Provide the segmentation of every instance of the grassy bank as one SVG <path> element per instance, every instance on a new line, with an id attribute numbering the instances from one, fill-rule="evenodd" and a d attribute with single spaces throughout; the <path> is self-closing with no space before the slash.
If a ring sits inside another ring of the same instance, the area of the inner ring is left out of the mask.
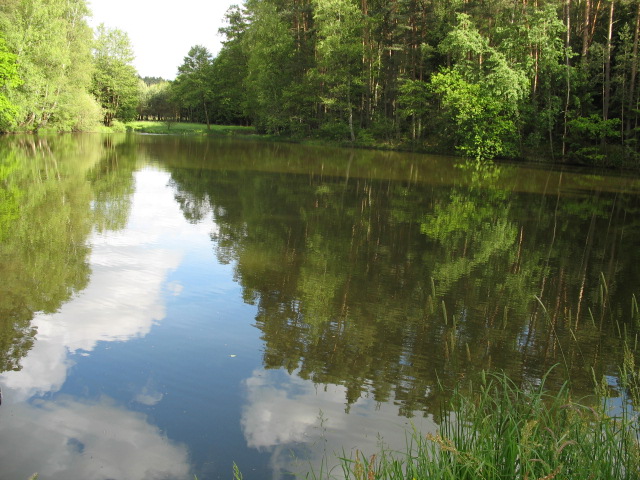
<path id="1" fill-rule="evenodd" d="M 191 123 L 182 123 L 174 122 L 170 123 L 157 121 L 137 121 L 125 123 L 126 130 L 132 131 L 140 133 L 155 134 L 188 135 L 200 136 L 211 135 L 255 135 L 255 129 L 250 127 L 219 125 L 211 125 L 209 130 L 205 124 Z"/>
<path id="2" fill-rule="evenodd" d="M 435 138 L 423 141 L 418 144 L 407 140 L 387 140 L 375 139 L 369 135 L 358 135 L 355 142 L 351 142 L 342 135 L 329 135 L 325 132 L 312 135 L 260 134 L 252 127 L 225 125 L 211 125 L 209 129 L 205 124 L 193 123 L 150 121 L 135 121 L 124 124 L 115 120 L 113 127 L 103 127 L 103 132 L 118 132 L 131 131 L 141 133 L 171 135 L 200 136 L 241 136 L 245 138 L 254 138 L 263 141 L 294 143 L 310 145 L 391 151 L 457 156 L 459 152 L 445 147 Z M 637 171 L 639 168 L 636 160 L 627 162 L 617 157 L 604 161 L 587 163 L 595 167 L 613 167 Z M 552 159 L 542 156 L 537 151 L 524 153 L 522 159 L 530 162 L 556 163 Z M 563 159 L 564 164 L 585 165 L 584 161 L 579 161 L 574 158 Z"/>
<path id="3" fill-rule="evenodd" d="M 456 393 L 448 405 L 443 405 L 443 419 L 437 433 L 423 435 L 415 431 L 409 436 L 406 449 L 402 451 L 381 450 L 373 454 L 359 452 L 354 456 L 341 458 L 341 472 L 314 472 L 308 476 L 315 479 L 338 478 L 361 480 L 440 479 L 444 480 L 569 479 L 640 479 L 640 428 L 637 412 L 631 405 L 638 400 L 638 374 L 633 364 L 628 364 L 623 373 L 627 383 L 621 390 L 626 395 L 614 402 L 607 397 L 604 386 L 597 387 L 593 399 L 574 400 L 566 386 L 556 393 L 550 393 L 543 384 L 529 388 L 520 388 L 503 374 L 485 375 L 476 390 L 464 394 Z"/>
<path id="4" fill-rule="evenodd" d="M 412 146 L 398 143 L 375 142 L 370 139 L 366 141 L 359 139 L 354 143 L 348 141 L 314 136 L 300 136 L 265 134 L 258 134 L 254 127 L 250 127 L 226 125 L 211 125 L 208 130 L 206 124 L 173 122 L 169 123 L 160 121 L 135 121 L 124 124 L 116 121 L 112 127 L 105 127 L 104 132 L 116 132 L 131 131 L 139 133 L 171 135 L 209 136 L 217 136 L 221 135 L 230 136 L 254 137 L 263 140 L 281 142 L 344 147 L 386 150 L 408 151 L 413 150 Z"/>

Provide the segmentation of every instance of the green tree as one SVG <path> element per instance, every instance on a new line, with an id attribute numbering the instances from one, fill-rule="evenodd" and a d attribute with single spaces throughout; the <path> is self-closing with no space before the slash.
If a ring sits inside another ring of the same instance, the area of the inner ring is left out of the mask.
<path id="1" fill-rule="evenodd" d="M 356 4 L 351 0 L 314 0 L 315 12 L 314 18 L 318 35 L 317 48 L 318 57 L 317 66 L 317 74 L 322 87 L 321 96 L 323 105 L 330 111 L 336 112 L 338 121 L 346 121 L 348 125 L 348 133 L 352 142 L 356 140 L 354 125 L 354 103 L 358 97 L 358 88 L 362 86 L 361 75 L 361 61 L 363 54 L 361 37 L 362 27 L 362 15 Z"/>
<path id="2" fill-rule="evenodd" d="M 141 92 L 140 102 L 137 109 L 139 118 L 147 120 L 152 119 L 166 121 L 169 119 L 175 120 L 177 107 L 173 99 L 171 88 L 172 88 L 172 83 L 163 80 L 148 86 L 145 82 L 140 86 Z"/>
<path id="3" fill-rule="evenodd" d="M 398 101 L 401 115 L 411 119 L 411 138 L 414 142 L 421 137 L 423 124 L 431 110 L 430 99 L 430 93 L 428 84 L 421 80 L 405 79 L 400 83 Z"/>
<path id="4" fill-rule="evenodd" d="M 247 97 L 244 83 L 247 76 L 247 56 L 243 41 L 248 25 L 244 12 L 237 6 L 233 6 L 226 12 L 225 19 L 228 26 L 219 29 L 219 33 L 226 37 L 221 50 L 213 62 L 212 82 L 214 86 L 213 93 L 216 121 L 225 124 L 246 124 L 249 120 L 245 114 L 247 103 Z"/>
<path id="5" fill-rule="evenodd" d="M 293 81 L 292 70 L 294 66 L 294 58 L 295 43 L 283 14 L 277 7 L 276 2 L 270 1 L 252 1 L 246 3 L 251 16 L 251 24 L 244 37 L 244 45 L 248 48 L 247 61 L 247 74 L 244 85 L 247 90 L 246 112 L 260 132 L 278 133 L 287 131 L 290 123 L 286 94 Z"/>
<path id="6" fill-rule="evenodd" d="M 139 86 L 137 72 L 131 63 L 134 58 L 132 47 L 127 34 L 119 29 L 108 29 L 102 23 L 97 29 L 94 50 L 95 71 L 93 75 L 92 92 L 102 107 L 103 111 L 103 124 L 110 127 L 114 119 L 126 121 L 134 119 L 136 115 L 136 108 L 139 102 Z"/>
<path id="7" fill-rule="evenodd" d="M 213 96 L 213 85 L 212 81 L 213 65 L 213 58 L 210 52 L 204 46 L 196 45 L 190 49 L 182 64 L 178 69 L 178 75 L 172 87 L 175 97 L 179 104 L 190 109 L 201 109 L 208 129 L 210 129 L 211 121 L 211 112 Z"/>
<path id="8" fill-rule="evenodd" d="M 488 39 L 481 34 L 467 14 L 458 14 L 458 23 L 441 44 L 442 51 L 449 55 L 454 64 L 451 68 L 445 69 L 432 77 L 431 84 L 433 90 L 441 100 L 445 118 L 453 128 L 447 133 L 456 139 L 456 148 L 464 154 L 480 160 L 491 159 L 498 156 L 513 156 L 518 153 L 518 123 L 520 119 L 520 104 L 527 95 L 529 83 L 523 66 L 516 63 L 504 53 L 491 46 Z"/>
<path id="9" fill-rule="evenodd" d="M 23 82 L 8 92 L 9 101 L 18 108 L 17 129 L 36 130 L 47 126 L 60 130 L 77 130 L 93 126 L 98 109 L 88 93 L 93 65 L 91 55 L 91 31 L 85 19 L 89 12 L 85 0 L 18 0 L 6 2 L 0 7 L 0 26 L 10 51 L 17 56 L 18 74 Z"/>
<path id="10" fill-rule="evenodd" d="M 5 41 L 0 36 L 0 133 L 8 130 L 14 124 L 18 111 L 8 98 L 6 93 L 8 89 L 16 87 L 20 84 L 20 80 L 18 73 L 15 55 L 8 51 Z"/>

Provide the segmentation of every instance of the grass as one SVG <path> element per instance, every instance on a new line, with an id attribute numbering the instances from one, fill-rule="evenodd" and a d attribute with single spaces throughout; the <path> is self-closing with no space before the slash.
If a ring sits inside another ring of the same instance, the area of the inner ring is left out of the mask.
<path id="1" fill-rule="evenodd" d="M 135 132 L 153 134 L 190 135 L 196 136 L 215 135 L 251 135 L 255 134 L 255 129 L 250 127 L 219 125 L 212 125 L 209 130 L 205 124 L 191 123 L 171 123 L 156 121 L 136 121 L 125 124 L 127 129 Z"/>
<path id="2" fill-rule="evenodd" d="M 410 434 L 405 451 L 381 450 L 370 456 L 358 452 L 354 457 L 342 457 L 340 478 L 359 480 L 433 479 L 448 480 L 493 480 L 520 479 L 524 480 L 579 479 L 640 479 L 640 427 L 636 410 L 626 401 L 614 408 L 601 387 L 597 388 L 595 404 L 572 400 L 567 386 L 552 394 L 544 387 L 544 378 L 539 386 L 523 389 L 514 384 L 505 374 L 496 373 L 484 376 L 477 390 L 463 395 L 458 392 L 444 409 L 442 422 L 437 432 L 425 436 L 416 431 Z M 638 375 L 632 364 L 631 377 L 627 369 L 627 392 L 637 391 Z M 337 478 L 330 473 L 318 476 L 312 472 L 307 476 L 314 478 Z"/>
<path id="3" fill-rule="evenodd" d="M 126 130 L 140 133 L 172 135 L 209 136 L 232 135 L 241 135 L 245 138 L 249 137 L 258 138 L 263 141 L 294 143 L 316 146 L 323 146 L 372 149 L 382 150 L 415 151 L 414 145 L 392 144 L 386 142 L 360 139 L 353 143 L 345 139 L 341 139 L 316 135 L 274 134 L 257 134 L 254 127 L 219 125 L 212 124 L 210 129 L 207 129 L 206 124 L 173 122 L 169 123 L 162 121 L 134 121 L 124 124 L 114 121 L 115 126 L 105 127 L 100 131 L 107 132 L 120 132 Z"/>
<path id="4" fill-rule="evenodd" d="M 547 388 L 546 381 L 551 371 L 541 379 L 527 386 L 517 384 L 504 373 L 483 374 L 464 391 L 458 390 L 441 405 L 440 423 L 438 431 L 424 435 L 417 431 L 409 432 L 405 448 L 399 452 L 382 447 L 372 455 L 358 452 L 351 456 L 337 456 L 340 462 L 339 475 L 325 469 L 331 462 L 325 458 L 322 472 L 310 472 L 306 477 L 316 479 L 344 478 L 350 480 L 513 480 L 596 480 L 640 480 L 640 369 L 635 360 L 638 343 L 637 335 L 630 337 L 618 327 L 623 349 L 615 396 L 606 380 L 594 379 L 594 395 L 580 399 L 573 398 L 568 381 L 559 390 Z M 604 316 L 609 293 L 605 277 L 601 274 L 599 305 Z M 640 309 L 634 295 L 631 305 L 632 320 L 640 324 Z M 447 322 L 446 308 L 443 303 L 443 313 Z"/>

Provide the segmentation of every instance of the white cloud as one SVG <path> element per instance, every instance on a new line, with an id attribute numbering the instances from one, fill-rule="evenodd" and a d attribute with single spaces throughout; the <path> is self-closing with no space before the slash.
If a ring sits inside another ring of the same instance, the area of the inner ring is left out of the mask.
<path id="1" fill-rule="evenodd" d="M 135 396 L 134 400 L 142 404 L 149 406 L 153 406 L 160 402 L 163 398 L 164 394 L 157 390 L 150 380 L 146 385 L 143 386 L 140 390 Z"/>
<path id="2" fill-rule="evenodd" d="M 402 450 L 406 444 L 406 435 L 413 425 L 422 433 L 434 432 L 436 427 L 431 418 L 417 416 L 411 420 L 398 416 L 398 407 L 392 402 L 379 404 L 366 395 L 350 407 L 348 414 L 345 410 L 346 388 L 338 385 L 319 386 L 293 375 L 289 376 L 280 371 L 258 369 L 245 382 L 247 390 L 247 402 L 243 409 L 241 422 L 246 441 L 250 447 L 272 451 L 271 462 L 277 476 L 284 471 L 307 471 L 310 464 L 318 473 L 325 452 L 330 463 L 345 451 L 348 456 L 357 450 L 367 455 L 377 453 L 381 438 L 385 445 Z M 292 457 L 289 450 L 297 450 L 310 458 Z"/>
<path id="3" fill-rule="evenodd" d="M 0 462 L 3 478 L 25 479 L 34 473 L 39 473 L 41 477 L 52 480 L 73 479 L 94 480 L 111 478 L 141 480 L 188 478 L 189 472 L 188 454 L 185 445 L 177 445 L 164 436 L 156 426 L 149 424 L 144 414 L 128 411 L 117 406 L 111 399 L 103 398 L 98 402 L 80 402 L 64 396 L 54 401 L 39 401 L 32 404 L 24 403 L 3 406 L 2 431 L 0 438 Z"/>
<path id="4" fill-rule="evenodd" d="M 23 367 L 20 372 L 7 372 L 0 376 L 4 385 L 13 391 L 6 395 L 16 401 L 28 398 L 36 394 L 59 390 L 65 381 L 70 363 L 68 352 L 91 352 L 99 342 L 125 341 L 146 336 L 154 325 L 165 317 L 163 287 L 169 273 L 180 265 L 183 255 L 182 249 L 177 246 L 188 235 L 197 235 L 181 227 L 186 224 L 167 187 L 168 173 L 147 169 L 136 174 L 137 191 L 134 196 L 129 224 L 126 230 L 94 236 L 91 240 L 92 248 L 90 259 L 92 274 L 88 287 L 53 315 L 38 314 L 32 323 L 38 330 L 34 347 L 21 362 Z M 174 236 L 167 241 L 176 247 L 160 246 L 166 236 Z M 181 293 L 174 288 L 174 294 Z M 196 234 L 204 237 L 201 231 Z"/>

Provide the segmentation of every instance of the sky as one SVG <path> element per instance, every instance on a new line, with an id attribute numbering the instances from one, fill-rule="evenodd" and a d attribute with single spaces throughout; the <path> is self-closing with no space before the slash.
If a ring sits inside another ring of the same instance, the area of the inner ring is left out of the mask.
<path id="1" fill-rule="evenodd" d="M 218 34 L 218 29 L 223 26 L 224 14 L 232 4 L 241 4 L 243 0 L 181 0 L 176 3 L 153 0 L 88 0 L 88 4 L 93 14 L 88 23 L 94 28 L 102 22 L 110 29 L 117 28 L 127 33 L 131 41 L 136 57 L 134 64 L 140 76 L 159 77 L 169 80 L 175 79 L 177 69 L 182 63 L 190 48 L 195 45 L 203 45 L 215 56 L 220 50 L 223 37 Z"/>

